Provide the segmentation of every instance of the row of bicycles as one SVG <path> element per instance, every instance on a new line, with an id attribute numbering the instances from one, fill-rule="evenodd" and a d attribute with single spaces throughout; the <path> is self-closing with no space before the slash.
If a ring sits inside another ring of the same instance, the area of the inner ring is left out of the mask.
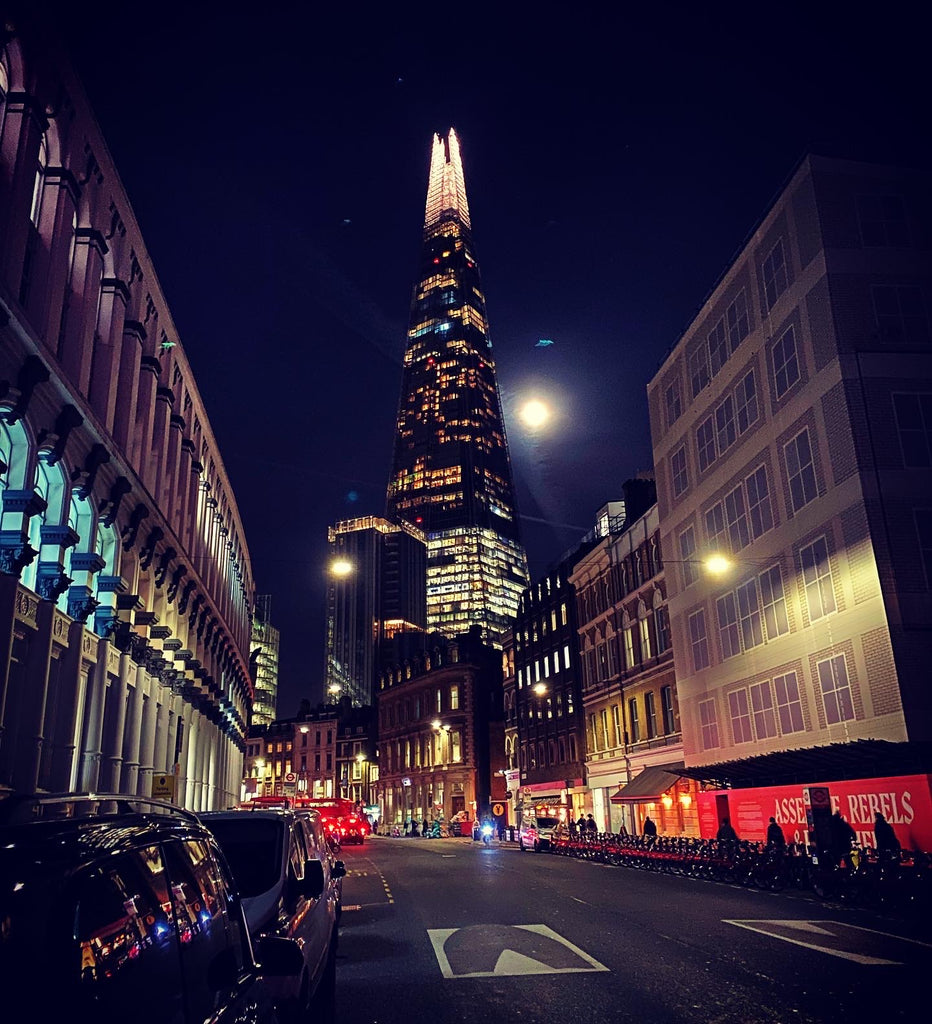
<path id="1" fill-rule="evenodd" d="M 572 857 L 617 866 L 740 885 L 776 892 L 786 889 L 809 890 L 818 898 L 880 909 L 932 912 L 932 856 L 918 851 L 878 851 L 869 847 L 853 847 L 837 858 L 816 856 L 813 848 L 795 842 L 780 846 L 754 842 L 665 836 L 654 837 L 596 833 L 565 833 L 555 836 L 549 851 L 554 855 Z"/>

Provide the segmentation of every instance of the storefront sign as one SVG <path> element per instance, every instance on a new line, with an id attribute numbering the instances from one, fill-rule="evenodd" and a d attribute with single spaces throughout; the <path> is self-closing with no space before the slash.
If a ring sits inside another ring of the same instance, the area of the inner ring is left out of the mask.
<path id="1" fill-rule="evenodd" d="M 832 812 L 839 811 L 854 828 L 860 845 L 874 845 L 874 815 L 879 811 L 893 827 L 901 846 L 908 849 L 932 850 L 932 775 L 915 775 L 814 784 L 829 789 Z M 781 827 L 788 841 L 812 843 L 808 828 L 803 785 L 702 792 L 698 793 L 701 836 L 712 837 L 716 834 L 727 801 L 727 813 L 740 838 L 752 841 L 764 841 L 771 815 Z"/>

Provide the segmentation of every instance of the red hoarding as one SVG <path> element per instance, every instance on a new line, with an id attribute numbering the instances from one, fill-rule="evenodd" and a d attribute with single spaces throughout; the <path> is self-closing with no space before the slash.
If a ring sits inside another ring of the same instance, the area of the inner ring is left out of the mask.
<path id="1" fill-rule="evenodd" d="M 854 828 L 860 844 L 874 846 L 874 815 L 879 810 L 891 824 L 903 848 L 932 851 L 932 775 L 915 775 L 890 778 L 878 778 L 828 783 L 820 782 L 811 785 L 826 786 L 830 791 L 832 812 L 839 811 Z M 714 837 L 722 817 L 727 815 L 741 839 L 764 842 L 771 815 L 782 828 L 787 841 L 809 842 L 802 785 L 748 789 L 705 791 L 699 793 L 699 816 L 701 836 Z"/>

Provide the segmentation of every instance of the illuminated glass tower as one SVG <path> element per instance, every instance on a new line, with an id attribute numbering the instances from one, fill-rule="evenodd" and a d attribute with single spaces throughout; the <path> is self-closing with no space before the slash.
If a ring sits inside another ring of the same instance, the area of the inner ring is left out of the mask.
<path id="1" fill-rule="evenodd" d="M 526 556 L 520 541 L 513 482 L 480 277 L 472 245 L 469 213 L 457 136 L 451 128 L 446 137 L 434 136 L 427 196 L 421 267 L 412 300 L 391 476 L 387 496 L 388 514 L 408 521 L 428 534 L 427 604 L 428 628 L 453 636 L 479 623 L 487 640 L 495 644 L 515 613 L 528 579 Z"/>

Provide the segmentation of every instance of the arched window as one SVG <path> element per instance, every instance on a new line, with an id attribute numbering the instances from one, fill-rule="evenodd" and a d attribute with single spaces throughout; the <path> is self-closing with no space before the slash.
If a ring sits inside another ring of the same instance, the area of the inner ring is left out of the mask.
<path id="1" fill-rule="evenodd" d="M 34 227 L 38 228 L 42 207 L 45 179 L 48 163 L 48 144 L 47 135 L 43 134 L 40 140 L 33 189 L 33 193 L 30 214 L 30 219 Z"/>
<path id="2" fill-rule="evenodd" d="M 42 551 L 42 527 L 47 526 L 56 526 L 64 524 L 66 483 L 60 462 L 50 467 L 47 461 L 49 452 L 42 452 L 39 457 L 36 467 L 36 477 L 34 487 L 36 494 L 44 500 L 46 506 L 44 510 L 35 514 L 29 519 L 28 530 L 28 543 L 37 553 Z M 37 555 L 29 565 L 24 568 L 21 577 L 24 586 L 36 591 L 37 572 L 40 556 Z"/>

